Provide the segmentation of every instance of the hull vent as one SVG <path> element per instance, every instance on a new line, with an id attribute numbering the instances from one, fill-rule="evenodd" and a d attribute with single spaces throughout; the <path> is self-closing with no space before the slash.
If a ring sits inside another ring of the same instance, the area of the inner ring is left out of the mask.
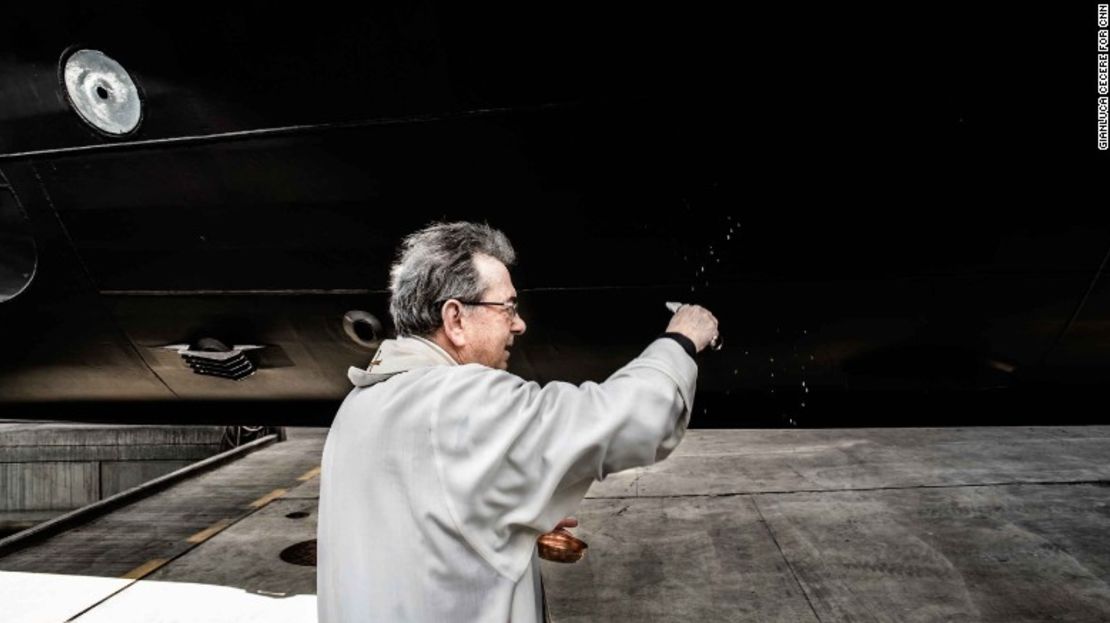
<path id="1" fill-rule="evenodd" d="M 214 338 L 205 338 L 198 341 L 196 346 L 185 344 L 174 344 L 161 347 L 178 352 L 186 364 L 197 374 L 239 381 L 255 373 L 256 366 L 247 355 L 247 351 L 264 348 L 258 345 L 236 345 L 229 347 Z"/>

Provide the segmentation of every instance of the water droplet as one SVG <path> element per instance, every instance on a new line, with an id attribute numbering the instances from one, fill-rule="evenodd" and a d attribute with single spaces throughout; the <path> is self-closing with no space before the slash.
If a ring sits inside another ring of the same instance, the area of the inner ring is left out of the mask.
<path id="1" fill-rule="evenodd" d="M 809 388 L 807 388 L 809 387 L 805 388 L 805 393 L 809 393 Z"/>
<path id="2" fill-rule="evenodd" d="M 814 361 L 814 357 L 812 354 L 810 357 L 811 362 L 813 359 Z"/>
<path id="3" fill-rule="evenodd" d="M 774 363 L 772 362 L 774 362 L 774 358 L 772 358 L 774 357 L 770 358 L 770 362 Z"/>
<path id="4" fill-rule="evenodd" d="M 807 334 L 807 330 L 803 330 L 803 333 L 804 335 Z"/>
<path id="5" fill-rule="evenodd" d="M 730 240 L 731 236 L 730 235 L 726 235 L 726 240 Z"/>
<path id="6" fill-rule="evenodd" d="M 694 292 L 695 290 L 695 288 L 692 284 L 691 288 L 691 292 Z"/>
<path id="7" fill-rule="evenodd" d="M 734 375 L 738 374 L 738 369 L 734 369 Z"/>
<path id="8" fill-rule="evenodd" d="M 770 391 L 771 393 L 775 393 L 773 392 L 776 390 L 772 389 Z"/>
<path id="9" fill-rule="evenodd" d="M 772 373 L 771 371 L 770 376 L 773 378 L 775 376 L 773 372 Z"/>
<path id="10" fill-rule="evenodd" d="M 803 408 L 807 405 L 803 402 L 801 404 L 802 409 Z"/>
<path id="11" fill-rule="evenodd" d="M 747 355 L 749 354 L 749 351 L 745 351 L 744 354 Z"/>
<path id="12" fill-rule="evenodd" d="M 804 387 L 805 387 L 806 384 L 804 380 L 801 382 L 801 386 Z"/>

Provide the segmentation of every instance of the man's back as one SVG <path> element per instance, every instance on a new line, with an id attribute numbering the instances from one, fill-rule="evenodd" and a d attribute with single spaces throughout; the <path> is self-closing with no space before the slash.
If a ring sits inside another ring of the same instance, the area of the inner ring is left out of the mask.
<path id="1" fill-rule="evenodd" d="M 447 367 L 415 369 L 382 384 L 352 392 L 337 415 L 325 446 L 322 471 L 331 477 L 321 482 L 318 569 L 318 589 L 322 621 L 505 621 L 521 619 L 510 612 L 537 607 L 531 575 L 516 583 L 502 576 L 461 539 L 445 503 L 443 488 L 434 465 L 429 430 L 437 379 L 450 372 Z"/>
<path id="2" fill-rule="evenodd" d="M 319 518 L 318 589 L 320 623 L 355 621 L 488 621 L 528 623 L 542 620 L 535 538 L 577 508 L 593 480 L 628 467 L 650 464 L 672 452 L 685 430 L 697 366 L 675 342 L 664 339 L 652 344 L 643 355 L 602 383 L 537 385 L 508 373 L 476 364 L 458 366 L 426 339 L 404 338 L 384 344 L 378 375 L 352 372 L 356 387 L 343 402 L 324 449 Z M 390 369 L 390 348 L 410 357 L 407 364 Z"/>

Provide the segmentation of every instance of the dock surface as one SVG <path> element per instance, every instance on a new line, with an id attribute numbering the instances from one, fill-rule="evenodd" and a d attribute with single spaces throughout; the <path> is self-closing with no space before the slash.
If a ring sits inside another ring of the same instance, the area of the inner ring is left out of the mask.
<path id="1" fill-rule="evenodd" d="M 581 525 L 571 531 L 590 545 L 588 555 L 577 564 L 541 563 L 552 619 L 558 623 L 597 621 L 1110 621 L 1110 427 L 989 428 L 765 430 L 692 430 L 670 458 L 651 467 L 621 472 L 593 485 L 577 516 Z M 0 558 L 0 603 L 5 604 L 5 621 L 286 621 L 315 622 L 314 568 L 284 561 L 280 552 L 314 538 L 323 429 L 291 429 L 289 438 L 41 543 Z"/>

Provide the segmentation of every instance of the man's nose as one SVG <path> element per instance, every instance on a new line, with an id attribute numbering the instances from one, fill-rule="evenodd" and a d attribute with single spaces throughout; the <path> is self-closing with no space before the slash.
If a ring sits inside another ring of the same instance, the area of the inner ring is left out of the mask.
<path id="1" fill-rule="evenodd" d="M 517 335 L 522 335 L 525 331 L 527 326 L 525 322 L 519 314 L 514 317 L 512 326 L 511 327 L 511 332 Z"/>

